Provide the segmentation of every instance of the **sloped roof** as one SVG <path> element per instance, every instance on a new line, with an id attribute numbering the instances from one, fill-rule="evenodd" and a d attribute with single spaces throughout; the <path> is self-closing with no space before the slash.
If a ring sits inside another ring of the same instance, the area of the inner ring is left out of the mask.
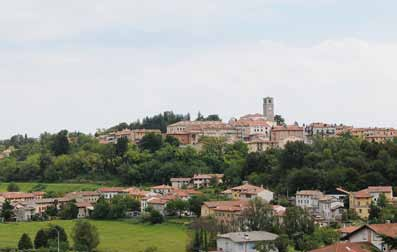
<path id="1" fill-rule="evenodd" d="M 372 245 L 370 243 L 364 242 L 353 243 L 349 242 L 340 242 L 328 246 L 313 250 L 309 251 L 310 252 L 371 252 Z"/>
<path id="2" fill-rule="evenodd" d="M 218 238 L 223 238 L 232 240 L 233 242 L 240 243 L 249 241 L 253 242 L 266 241 L 272 241 L 277 239 L 278 235 L 271 233 L 263 231 L 254 231 L 250 232 L 240 232 L 230 233 L 219 235 L 218 234 Z"/>

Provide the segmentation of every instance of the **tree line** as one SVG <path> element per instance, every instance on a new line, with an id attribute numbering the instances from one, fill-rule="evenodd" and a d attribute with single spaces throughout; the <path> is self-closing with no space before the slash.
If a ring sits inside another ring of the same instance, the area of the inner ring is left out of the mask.
<path id="1" fill-rule="evenodd" d="M 181 148 L 177 139 L 153 134 L 146 135 L 138 145 L 128 143 L 127 139 L 120 139 L 117 144 L 101 145 L 93 135 L 63 131 L 56 134 L 43 133 L 39 139 L 19 141 L 10 157 L 0 160 L 0 181 L 32 181 L 47 182 L 88 180 L 105 181 L 111 180 L 123 185 L 139 185 L 168 184 L 171 177 L 189 177 L 197 173 L 224 173 L 226 186 L 239 185 L 244 179 L 256 185 L 262 185 L 282 194 L 292 194 L 299 189 L 319 189 L 326 192 L 331 192 L 337 187 L 343 187 L 348 190 L 358 190 L 371 185 L 396 185 L 397 177 L 397 142 L 377 143 L 369 142 L 347 135 L 335 138 L 314 139 L 313 144 L 309 145 L 302 142 L 288 143 L 284 149 L 272 149 L 262 152 L 249 153 L 247 145 L 242 142 L 227 144 L 223 138 L 201 138 L 202 148 L 199 150 L 189 146 Z"/>

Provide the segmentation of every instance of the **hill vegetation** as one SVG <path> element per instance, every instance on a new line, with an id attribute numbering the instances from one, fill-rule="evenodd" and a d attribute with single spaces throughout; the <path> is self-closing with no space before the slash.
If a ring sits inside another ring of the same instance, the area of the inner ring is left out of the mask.
<path id="1" fill-rule="evenodd" d="M 383 144 L 367 142 L 346 135 L 338 138 L 316 139 L 312 145 L 296 142 L 287 144 L 285 149 L 274 149 L 263 152 L 249 153 L 246 145 L 241 142 L 227 145 L 223 139 L 215 138 L 203 138 L 201 151 L 191 147 L 179 147 L 177 140 L 169 137 L 164 140 L 160 136 L 148 135 L 137 145 L 129 144 L 124 139 L 115 145 L 100 145 L 94 136 L 77 133 L 69 133 L 65 129 L 57 134 L 43 133 L 38 140 L 22 136 L 16 136 L 7 141 L 0 143 L 5 149 L 14 146 L 15 150 L 11 156 L 0 161 L 0 180 L 4 182 L 11 181 L 28 182 L 94 181 L 116 181 L 116 183 L 127 185 L 144 185 L 168 183 L 170 178 L 191 176 L 195 173 L 225 173 L 226 185 L 238 185 L 245 179 L 256 185 L 264 185 L 280 193 L 292 193 L 299 189 L 319 189 L 332 192 L 338 185 L 350 190 L 356 190 L 372 185 L 396 185 L 397 177 L 397 145 L 394 141 Z"/>

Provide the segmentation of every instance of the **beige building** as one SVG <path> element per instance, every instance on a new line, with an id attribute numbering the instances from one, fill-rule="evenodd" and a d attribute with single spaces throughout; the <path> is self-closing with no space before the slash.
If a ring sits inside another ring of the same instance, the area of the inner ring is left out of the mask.
<path id="1" fill-rule="evenodd" d="M 304 131 L 303 127 L 298 126 L 294 125 L 290 125 L 288 126 L 277 126 L 272 128 L 271 135 L 271 140 L 277 142 L 279 147 L 282 148 L 289 142 L 302 141 L 304 141 Z"/>
<path id="2" fill-rule="evenodd" d="M 127 138 L 130 142 L 134 143 L 138 143 L 145 135 L 152 133 L 157 134 L 161 134 L 161 131 L 157 129 L 136 129 L 132 130 L 128 129 L 123 129 L 125 130 L 114 132 L 113 132 L 103 135 L 98 136 L 97 138 L 101 144 L 116 144 L 118 139 L 125 138 Z"/>

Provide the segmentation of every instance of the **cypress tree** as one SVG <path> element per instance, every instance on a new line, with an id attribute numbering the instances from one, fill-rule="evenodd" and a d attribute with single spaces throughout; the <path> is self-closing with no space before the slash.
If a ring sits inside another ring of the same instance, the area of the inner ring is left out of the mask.
<path id="1" fill-rule="evenodd" d="M 25 233 L 21 236 L 21 237 L 18 243 L 18 249 L 21 250 L 26 250 L 33 249 L 33 245 L 31 240 L 29 236 Z"/>

